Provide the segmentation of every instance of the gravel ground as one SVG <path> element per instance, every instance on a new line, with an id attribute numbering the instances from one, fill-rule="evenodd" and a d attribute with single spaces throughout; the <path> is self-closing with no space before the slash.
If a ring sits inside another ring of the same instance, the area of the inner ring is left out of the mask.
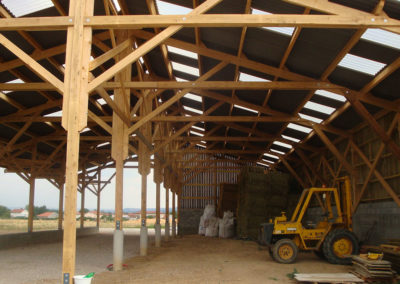
<path id="1" fill-rule="evenodd" d="M 62 243 L 50 243 L 23 247 L 5 250 L 0 250 L 0 283 L 26 284 L 36 283 L 34 284 L 44 283 L 48 284 L 53 283 L 58 283 L 61 278 L 62 256 Z M 77 239 L 76 274 L 85 274 L 89 272 L 94 272 L 98 273 L 106 271 L 106 266 L 112 262 L 113 236 L 113 229 L 100 229 L 100 233 L 92 236 Z M 139 254 L 139 239 L 140 229 L 125 229 L 125 234 L 124 243 L 125 253 L 124 258 L 130 258 Z M 153 243 L 154 230 L 149 230 L 150 242 Z"/>

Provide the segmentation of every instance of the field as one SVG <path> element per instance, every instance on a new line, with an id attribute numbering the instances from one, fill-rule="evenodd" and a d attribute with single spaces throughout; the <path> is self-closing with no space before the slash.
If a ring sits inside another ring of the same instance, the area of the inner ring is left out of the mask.
<path id="1" fill-rule="evenodd" d="M 27 219 L 0 219 L 0 234 L 5 234 L 23 232 L 27 231 Z M 34 220 L 33 229 L 34 231 L 53 230 L 58 230 L 58 220 Z M 135 220 L 123 221 L 123 228 L 140 228 L 140 219 Z M 100 220 L 100 228 L 114 228 L 115 224 L 113 221 L 106 221 Z M 96 226 L 96 220 L 85 220 L 84 227 L 92 227 Z M 155 219 L 147 219 L 147 225 L 149 228 L 153 228 L 155 223 Z M 166 221 L 162 219 L 160 223 L 163 228 Z M 80 226 L 79 219 L 76 223 L 78 229 Z"/>

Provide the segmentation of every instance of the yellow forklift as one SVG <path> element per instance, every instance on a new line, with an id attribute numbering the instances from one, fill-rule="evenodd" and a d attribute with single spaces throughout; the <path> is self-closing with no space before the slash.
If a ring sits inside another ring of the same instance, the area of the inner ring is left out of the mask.
<path id="1" fill-rule="evenodd" d="M 286 264 L 295 262 L 299 250 L 314 251 L 319 257 L 324 258 L 329 262 L 335 264 L 351 264 L 351 260 L 350 255 L 359 253 L 359 243 L 356 235 L 352 232 L 351 197 L 350 179 L 347 177 L 337 179 L 337 188 L 313 188 L 305 189 L 302 194 L 291 219 L 288 221 L 284 211 L 281 216 L 276 218 L 268 223 L 261 224 L 260 233 L 260 242 L 265 245 L 269 246 L 270 255 L 275 261 Z M 313 224 L 308 223 L 305 219 L 305 214 L 310 205 L 313 199 L 321 208 L 323 213 L 320 219 L 317 223 Z"/>

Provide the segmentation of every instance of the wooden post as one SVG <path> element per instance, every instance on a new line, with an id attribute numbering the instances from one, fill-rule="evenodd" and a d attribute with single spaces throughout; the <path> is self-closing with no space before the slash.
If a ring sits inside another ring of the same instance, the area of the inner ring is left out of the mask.
<path id="1" fill-rule="evenodd" d="M 170 228 L 169 225 L 169 190 L 167 186 L 165 186 L 166 196 L 165 214 L 165 240 L 168 241 L 169 239 Z"/>
<path id="2" fill-rule="evenodd" d="M 35 176 L 31 175 L 30 179 L 29 180 L 30 189 L 29 194 L 29 208 L 28 213 L 29 211 L 28 220 L 28 231 L 30 234 L 33 230 L 33 226 L 34 210 L 34 203 L 35 185 Z"/>
<path id="3" fill-rule="evenodd" d="M 172 192 L 172 237 L 176 237 L 176 221 L 175 217 L 176 213 L 176 209 L 175 205 L 176 207 L 175 199 L 176 193 L 174 192 Z"/>
<path id="4" fill-rule="evenodd" d="M 115 160 L 116 166 L 115 203 L 115 227 L 113 245 L 113 268 L 115 272 L 123 269 L 123 243 L 124 239 L 123 226 L 123 181 L 124 161 L 128 156 L 128 146 L 129 142 L 128 127 L 122 118 L 129 117 L 130 109 L 130 90 L 124 88 L 123 82 L 131 80 L 131 66 L 129 66 L 116 75 L 114 80 L 120 84 L 122 88 L 114 89 L 114 100 L 116 107 L 121 110 L 120 116 L 116 111 L 113 112 L 112 129 L 112 142 L 111 157 Z M 130 38 L 127 30 L 115 32 L 117 45 Z M 130 49 L 129 47 L 117 57 L 117 61 L 121 59 L 129 53 Z M 111 32 L 111 36 L 113 37 L 115 33 Z M 115 38 L 111 38 L 112 42 Z"/>
<path id="5" fill-rule="evenodd" d="M 150 172 L 150 151 L 148 146 L 141 139 L 139 142 L 139 172 L 142 176 L 141 193 L 141 220 L 140 243 L 140 255 L 143 256 L 147 255 L 148 239 L 146 219 L 147 217 L 147 177 Z M 144 99 L 140 107 L 140 112 L 141 116 L 144 116 L 152 111 L 152 98 L 149 96 L 143 98 Z M 152 141 L 152 126 L 151 122 L 146 122 L 140 129 L 141 133 L 147 141 Z"/>
<path id="6" fill-rule="evenodd" d="M 161 162 L 159 159 L 155 159 L 154 162 L 154 172 L 153 170 L 154 181 L 156 184 L 156 214 L 155 235 L 155 246 L 160 248 L 161 244 L 161 234 L 160 213 L 160 185 L 162 181 L 162 167 Z M 163 151 L 159 151 L 157 155 L 163 156 Z M 159 128 L 157 132 L 160 132 Z M 156 143 L 156 147 L 158 143 Z"/>
<path id="7" fill-rule="evenodd" d="M 97 194 L 97 211 L 96 222 L 96 226 L 99 230 L 100 218 L 100 210 L 101 186 L 101 170 L 98 170 L 98 177 Z"/>
<path id="8" fill-rule="evenodd" d="M 81 202 L 80 219 L 80 228 L 84 228 L 84 224 L 85 206 L 85 195 L 86 181 L 85 183 L 86 175 L 85 170 L 83 170 L 82 188 L 81 189 Z"/>
<path id="9" fill-rule="evenodd" d="M 58 229 L 61 230 L 62 230 L 63 214 L 63 209 L 64 191 L 64 183 L 60 183 L 59 186 L 59 200 L 58 217 Z"/>
<path id="10" fill-rule="evenodd" d="M 89 64 L 91 49 L 92 28 L 88 27 L 84 27 L 85 17 L 93 15 L 94 7 L 94 0 L 88 0 L 84 1 L 76 0 L 69 0 L 69 16 L 71 16 L 72 26 L 68 28 L 67 36 L 66 55 L 66 67 L 64 79 L 63 110 L 62 125 L 67 131 L 66 169 L 65 180 L 65 199 L 64 222 L 63 247 L 63 262 L 62 266 L 63 278 L 63 283 L 72 283 L 75 270 L 76 242 L 76 206 L 78 179 L 79 149 L 80 131 L 86 127 L 87 123 L 88 99 L 88 88 Z"/>

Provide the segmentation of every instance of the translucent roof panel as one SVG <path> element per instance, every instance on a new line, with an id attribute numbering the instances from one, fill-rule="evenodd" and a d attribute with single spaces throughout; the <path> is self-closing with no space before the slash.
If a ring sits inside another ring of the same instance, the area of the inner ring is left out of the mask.
<path id="1" fill-rule="evenodd" d="M 183 64 L 172 61 L 171 62 L 173 69 L 184 73 L 190 74 L 194 76 L 199 76 L 199 69 Z"/>
<path id="2" fill-rule="evenodd" d="M 196 131 L 190 130 L 190 133 L 197 136 L 204 136 L 204 134 Z"/>
<path id="3" fill-rule="evenodd" d="M 19 84 L 24 83 L 24 81 L 18 78 L 19 79 L 15 79 L 7 82 L 7 83 L 14 84 Z M 9 91 L 5 90 L 6 91 L 0 91 L 4 94 L 6 94 L 11 92 L 13 91 Z"/>
<path id="4" fill-rule="evenodd" d="M 185 106 L 183 106 L 185 110 L 200 114 L 203 114 L 203 111 L 201 110 L 196 109 L 191 107 Z"/>
<path id="5" fill-rule="evenodd" d="M 283 147 L 291 149 L 292 147 L 292 145 L 278 141 L 274 141 L 273 144 Z"/>
<path id="6" fill-rule="evenodd" d="M 36 1 L 28 0 L 1 0 L 2 4 L 16 17 L 20 17 L 26 15 L 42 10 L 49 8 L 54 6 L 51 0 L 34 0 Z"/>
<path id="7" fill-rule="evenodd" d="M 274 152 L 281 155 L 285 155 L 287 153 L 274 149 L 271 148 L 270 150 L 273 152 Z"/>
<path id="8" fill-rule="evenodd" d="M 335 100 L 343 102 L 347 101 L 345 100 L 347 99 L 343 96 L 329 91 L 323 90 L 317 90 L 315 93 L 315 95 L 317 95 L 329 98 Z"/>
<path id="9" fill-rule="evenodd" d="M 191 58 L 198 60 L 198 57 L 197 53 L 192 52 L 182 49 L 170 46 L 167 46 L 168 51 L 174 53 Z"/>
<path id="10" fill-rule="evenodd" d="M 350 54 L 346 54 L 346 56 L 339 62 L 338 66 L 339 66 L 350 69 L 370 75 L 374 76 L 386 66 L 386 64 L 365 58 Z"/>
<path id="11" fill-rule="evenodd" d="M 400 35 L 387 31 L 380 29 L 367 29 L 364 33 L 361 38 L 370 41 L 374 42 L 378 44 L 383 45 L 397 49 L 400 49 Z"/>
<path id="12" fill-rule="evenodd" d="M 278 156 L 267 153 L 264 153 L 263 155 L 268 157 L 271 158 L 275 159 L 279 159 L 279 157 Z"/>
<path id="13" fill-rule="evenodd" d="M 156 2 L 160 16 L 161 15 L 175 15 L 186 14 L 193 10 L 179 5 L 169 3 L 164 1 L 158 0 Z"/>
<path id="14" fill-rule="evenodd" d="M 315 111 L 330 115 L 331 114 L 337 109 L 327 106 L 317 103 L 309 101 L 304 105 L 304 108 L 310 109 Z"/>
<path id="15" fill-rule="evenodd" d="M 257 162 L 257 164 L 262 166 L 269 167 L 271 167 L 269 165 L 261 162 Z"/>
<path id="16" fill-rule="evenodd" d="M 258 113 L 258 111 L 245 107 L 238 105 L 235 104 L 234 107 L 236 107 L 236 108 L 244 110 L 250 112 L 254 113 Z"/>
<path id="17" fill-rule="evenodd" d="M 121 10 L 121 8 L 118 2 L 118 0 L 112 0 L 113 3 L 117 11 L 120 12 Z"/>
<path id="18" fill-rule="evenodd" d="M 192 128 L 199 131 L 205 131 L 205 129 L 194 125 L 193 124 Z"/>
<path id="19" fill-rule="evenodd" d="M 291 129 L 292 129 L 302 132 L 307 133 L 307 134 L 311 132 L 312 130 L 311 128 L 305 127 L 297 124 L 291 123 L 289 123 L 287 127 Z"/>
<path id="20" fill-rule="evenodd" d="M 290 136 L 284 135 L 282 133 L 281 137 L 287 140 L 291 141 L 296 142 L 296 143 L 301 141 L 301 140 Z"/>
<path id="21" fill-rule="evenodd" d="M 58 117 L 62 116 L 62 110 L 60 110 L 58 111 L 44 115 L 44 117 Z"/>
<path id="22" fill-rule="evenodd" d="M 184 99 L 185 98 L 199 102 L 202 102 L 202 100 L 201 96 L 196 95 L 191 93 L 186 93 L 188 94 L 184 95 Z"/>
<path id="23" fill-rule="evenodd" d="M 299 114 L 299 115 L 301 118 L 309 120 L 317 123 L 320 123 L 324 120 L 315 117 L 300 113 Z"/>
<path id="24" fill-rule="evenodd" d="M 266 29 L 283 34 L 291 37 L 294 31 L 294 27 L 264 27 L 262 28 Z M 252 14 L 259 15 L 270 15 L 273 13 L 271 13 L 257 9 L 252 8 Z"/>
<path id="25" fill-rule="evenodd" d="M 245 73 L 241 72 L 239 74 L 239 81 L 246 82 L 270 82 L 270 80 L 269 80 L 255 76 Z"/>

